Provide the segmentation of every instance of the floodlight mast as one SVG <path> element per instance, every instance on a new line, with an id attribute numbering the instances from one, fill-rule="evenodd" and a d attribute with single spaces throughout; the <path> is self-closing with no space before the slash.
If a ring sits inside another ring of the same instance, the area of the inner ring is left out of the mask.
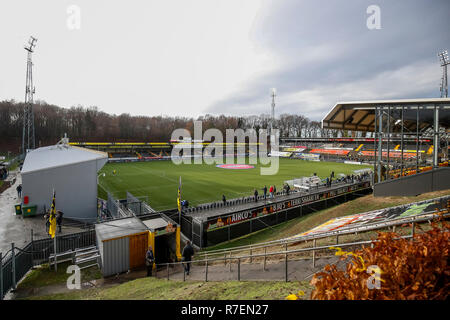
<path id="1" fill-rule="evenodd" d="M 441 80 L 441 84 L 440 88 L 441 94 L 441 98 L 447 98 L 448 96 L 448 82 L 447 71 L 447 67 L 450 63 L 450 60 L 448 56 L 448 52 L 449 51 L 445 50 L 437 54 L 440 59 L 441 65 L 443 72 Z"/>
<path id="2" fill-rule="evenodd" d="M 275 110 L 275 104 L 276 88 L 272 88 L 271 91 L 272 102 L 271 107 L 271 134 L 274 126 L 275 117 L 275 113 L 274 108 Z"/>
<path id="3" fill-rule="evenodd" d="M 33 85 L 32 74 L 32 54 L 37 41 L 37 39 L 31 36 L 28 43 L 24 48 L 27 52 L 27 70 L 26 79 L 25 102 L 24 111 L 23 126 L 22 149 L 22 155 L 25 156 L 28 149 L 35 149 L 35 131 L 34 126 L 33 103 L 33 96 L 35 92 L 35 89 Z"/>

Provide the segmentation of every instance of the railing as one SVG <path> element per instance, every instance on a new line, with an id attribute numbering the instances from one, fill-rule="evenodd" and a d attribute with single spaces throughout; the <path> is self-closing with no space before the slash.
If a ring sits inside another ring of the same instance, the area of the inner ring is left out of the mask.
<path id="1" fill-rule="evenodd" d="M 281 196 L 287 196 L 295 194 L 299 196 L 308 195 L 315 192 L 339 187 L 346 185 L 368 181 L 372 181 L 372 175 L 368 175 L 362 178 L 357 178 L 352 181 L 347 181 L 346 177 L 337 179 L 332 182 L 330 187 L 323 183 L 308 188 L 308 191 L 296 189 L 291 189 L 288 194 L 286 191 L 279 191 L 274 194 L 274 199 Z M 232 207 L 238 205 L 249 203 L 254 203 L 255 200 L 255 196 L 243 196 L 243 197 L 231 199 L 224 202 L 222 201 L 218 201 L 207 203 L 202 204 L 192 207 L 182 209 L 182 213 L 191 213 L 227 207 Z M 257 200 L 259 201 L 267 199 L 270 200 L 270 194 L 268 193 L 265 199 L 263 195 L 258 195 Z"/>
<path id="2" fill-rule="evenodd" d="M 11 249 L 4 254 L 0 253 L 0 300 L 2 300 L 5 294 L 11 289 L 15 289 L 17 284 L 31 268 L 44 262 L 49 261 L 49 257 L 55 252 L 54 246 L 55 240 L 50 238 L 38 239 L 33 239 L 23 248 L 15 247 L 14 243 L 11 244 Z M 60 253 L 79 248 L 88 247 L 96 244 L 95 229 L 72 234 L 57 236 L 56 247 L 56 253 Z"/>
<path id="3" fill-rule="evenodd" d="M 256 258 L 263 258 L 263 270 L 266 270 L 266 265 L 267 257 L 276 256 L 284 256 L 284 281 L 289 282 L 288 263 L 290 261 L 289 256 L 298 253 L 305 253 L 312 252 L 312 265 L 314 269 L 316 265 L 316 251 L 330 249 L 336 245 L 315 246 L 316 242 L 314 240 L 312 248 L 303 248 L 291 250 L 287 250 L 287 245 L 285 246 L 285 250 L 267 253 L 268 252 L 236 256 L 212 258 L 207 257 L 203 259 L 190 261 L 190 263 L 198 264 L 203 263 L 204 265 L 205 281 L 208 282 L 208 267 L 211 262 L 217 262 L 224 261 L 226 267 L 227 260 L 229 262 L 229 270 L 231 273 L 232 261 L 236 261 L 237 269 L 237 280 L 241 282 L 241 262 L 246 259 L 249 259 L 251 265 Z M 186 273 L 183 265 L 188 262 L 174 262 L 170 263 L 157 264 L 156 267 L 166 268 L 167 278 L 169 281 L 170 277 L 170 266 L 174 266 L 181 265 L 183 268 L 183 281 L 186 281 Z M 379 240 L 368 240 L 366 241 L 362 241 L 338 244 L 340 248 L 344 247 L 361 246 L 367 244 L 373 245 Z M 402 236 L 395 239 L 412 239 L 414 235 Z M 159 271 L 155 275 L 156 277 Z"/>
<path id="4" fill-rule="evenodd" d="M 372 231 L 402 225 L 406 223 L 418 223 L 431 220 L 438 216 L 436 212 L 432 211 L 409 217 L 403 217 L 383 222 L 377 222 L 360 226 L 352 227 L 350 226 L 341 228 L 340 230 L 325 232 L 319 234 L 306 236 L 293 237 L 289 239 L 283 239 L 264 242 L 259 244 L 239 246 L 232 248 L 227 248 L 201 252 L 197 255 L 202 256 L 208 256 L 221 255 L 239 251 L 261 249 L 279 245 L 286 243 L 291 244 L 305 241 L 322 239 L 336 236 L 336 243 L 338 243 L 338 237 L 342 235 L 346 235 L 354 233 Z M 450 216 L 449 210 L 445 208 L 443 212 L 444 217 Z"/>

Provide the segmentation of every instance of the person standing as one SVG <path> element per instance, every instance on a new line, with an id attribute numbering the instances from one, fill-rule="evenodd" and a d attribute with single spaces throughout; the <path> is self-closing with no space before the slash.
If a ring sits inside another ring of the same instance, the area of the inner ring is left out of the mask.
<path id="1" fill-rule="evenodd" d="M 22 199 L 21 198 L 22 190 L 22 186 L 23 185 L 19 184 L 16 189 L 18 194 L 18 198 Z"/>
<path id="2" fill-rule="evenodd" d="M 226 205 L 226 198 L 224 194 L 223 193 L 222 198 L 223 204 Z"/>
<path id="3" fill-rule="evenodd" d="M 152 272 L 154 260 L 154 258 L 152 246 L 149 246 L 147 251 L 145 259 L 146 259 L 147 276 L 152 276 Z"/>
<path id="4" fill-rule="evenodd" d="M 270 186 L 269 191 L 271 200 L 272 198 L 273 200 L 274 195 L 273 197 L 273 186 Z"/>
<path id="5" fill-rule="evenodd" d="M 59 233 L 63 232 L 61 231 L 62 227 L 63 213 L 62 211 L 58 210 L 57 212 L 56 221 L 58 228 L 58 233 Z"/>
<path id="6" fill-rule="evenodd" d="M 49 232 L 50 224 L 50 219 L 49 221 L 50 215 L 49 213 L 48 213 L 44 215 L 44 219 L 46 220 L 46 234 L 50 233 Z"/>
<path id="7" fill-rule="evenodd" d="M 263 189 L 264 195 L 264 200 L 266 200 L 267 190 L 267 186 L 265 185 Z"/>
<path id="8" fill-rule="evenodd" d="M 257 202 L 258 198 L 258 192 L 256 188 L 254 191 L 255 202 Z"/>
<path id="9" fill-rule="evenodd" d="M 182 255 L 183 261 L 185 262 L 184 264 L 184 268 L 187 275 L 189 275 L 191 263 L 192 256 L 194 255 L 194 251 L 189 240 L 187 240 L 186 243 L 185 247 L 183 248 Z"/>

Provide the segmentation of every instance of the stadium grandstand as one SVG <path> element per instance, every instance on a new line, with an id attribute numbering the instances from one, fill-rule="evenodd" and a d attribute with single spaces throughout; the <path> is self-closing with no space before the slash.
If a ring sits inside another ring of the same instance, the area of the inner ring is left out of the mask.
<path id="1" fill-rule="evenodd" d="M 372 141 L 368 141 L 365 149 L 363 142 L 358 150 L 346 150 L 342 148 L 338 149 L 339 155 L 354 156 L 364 161 L 368 161 L 374 165 L 374 195 L 411 195 L 450 188 L 450 168 L 448 168 L 449 154 L 450 112 L 450 98 L 436 98 L 434 99 L 418 99 L 384 100 L 345 102 L 337 103 L 322 120 L 322 129 L 332 129 L 347 130 L 373 133 Z"/>

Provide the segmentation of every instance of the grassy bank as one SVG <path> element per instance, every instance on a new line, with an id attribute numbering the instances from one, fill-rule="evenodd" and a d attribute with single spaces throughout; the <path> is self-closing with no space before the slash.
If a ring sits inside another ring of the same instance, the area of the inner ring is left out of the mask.
<path id="1" fill-rule="evenodd" d="M 26 277 L 18 286 L 18 290 L 31 288 L 35 288 L 66 283 L 67 280 L 70 274 L 66 273 L 67 268 L 71 263 L 67 262 L 58 265 L 58 269 L 56 273 L 53 267 L 51 270 L 47 264 L 42 265 L 31 271 Z M 100 270 L 96 267 L 92 267 L 90 268 L 81 270 L 81 279 L 83 282 L 101 278 L 102 276 Z"/>
<path id="2" fill-rule="evenodd" d="M 300 290 L 305 291 L 305 297 L 308 297 L 312 287 L 306 282 L 283 282 L 269 281 L 265 282 L 259 281 L 240 282 L 236 281 L 222 282 L 188 282 L 149 278 L 143 278 L 124 283 L 113 287 L 81 290 L 75 290 L 70 292 L 51 295 L 29 297 L 28 299 L 61 300 L 117 300 L 115 299 L 126 300 L 243 300 L 283 300 L 290 294 L 296 293 Z"/>

